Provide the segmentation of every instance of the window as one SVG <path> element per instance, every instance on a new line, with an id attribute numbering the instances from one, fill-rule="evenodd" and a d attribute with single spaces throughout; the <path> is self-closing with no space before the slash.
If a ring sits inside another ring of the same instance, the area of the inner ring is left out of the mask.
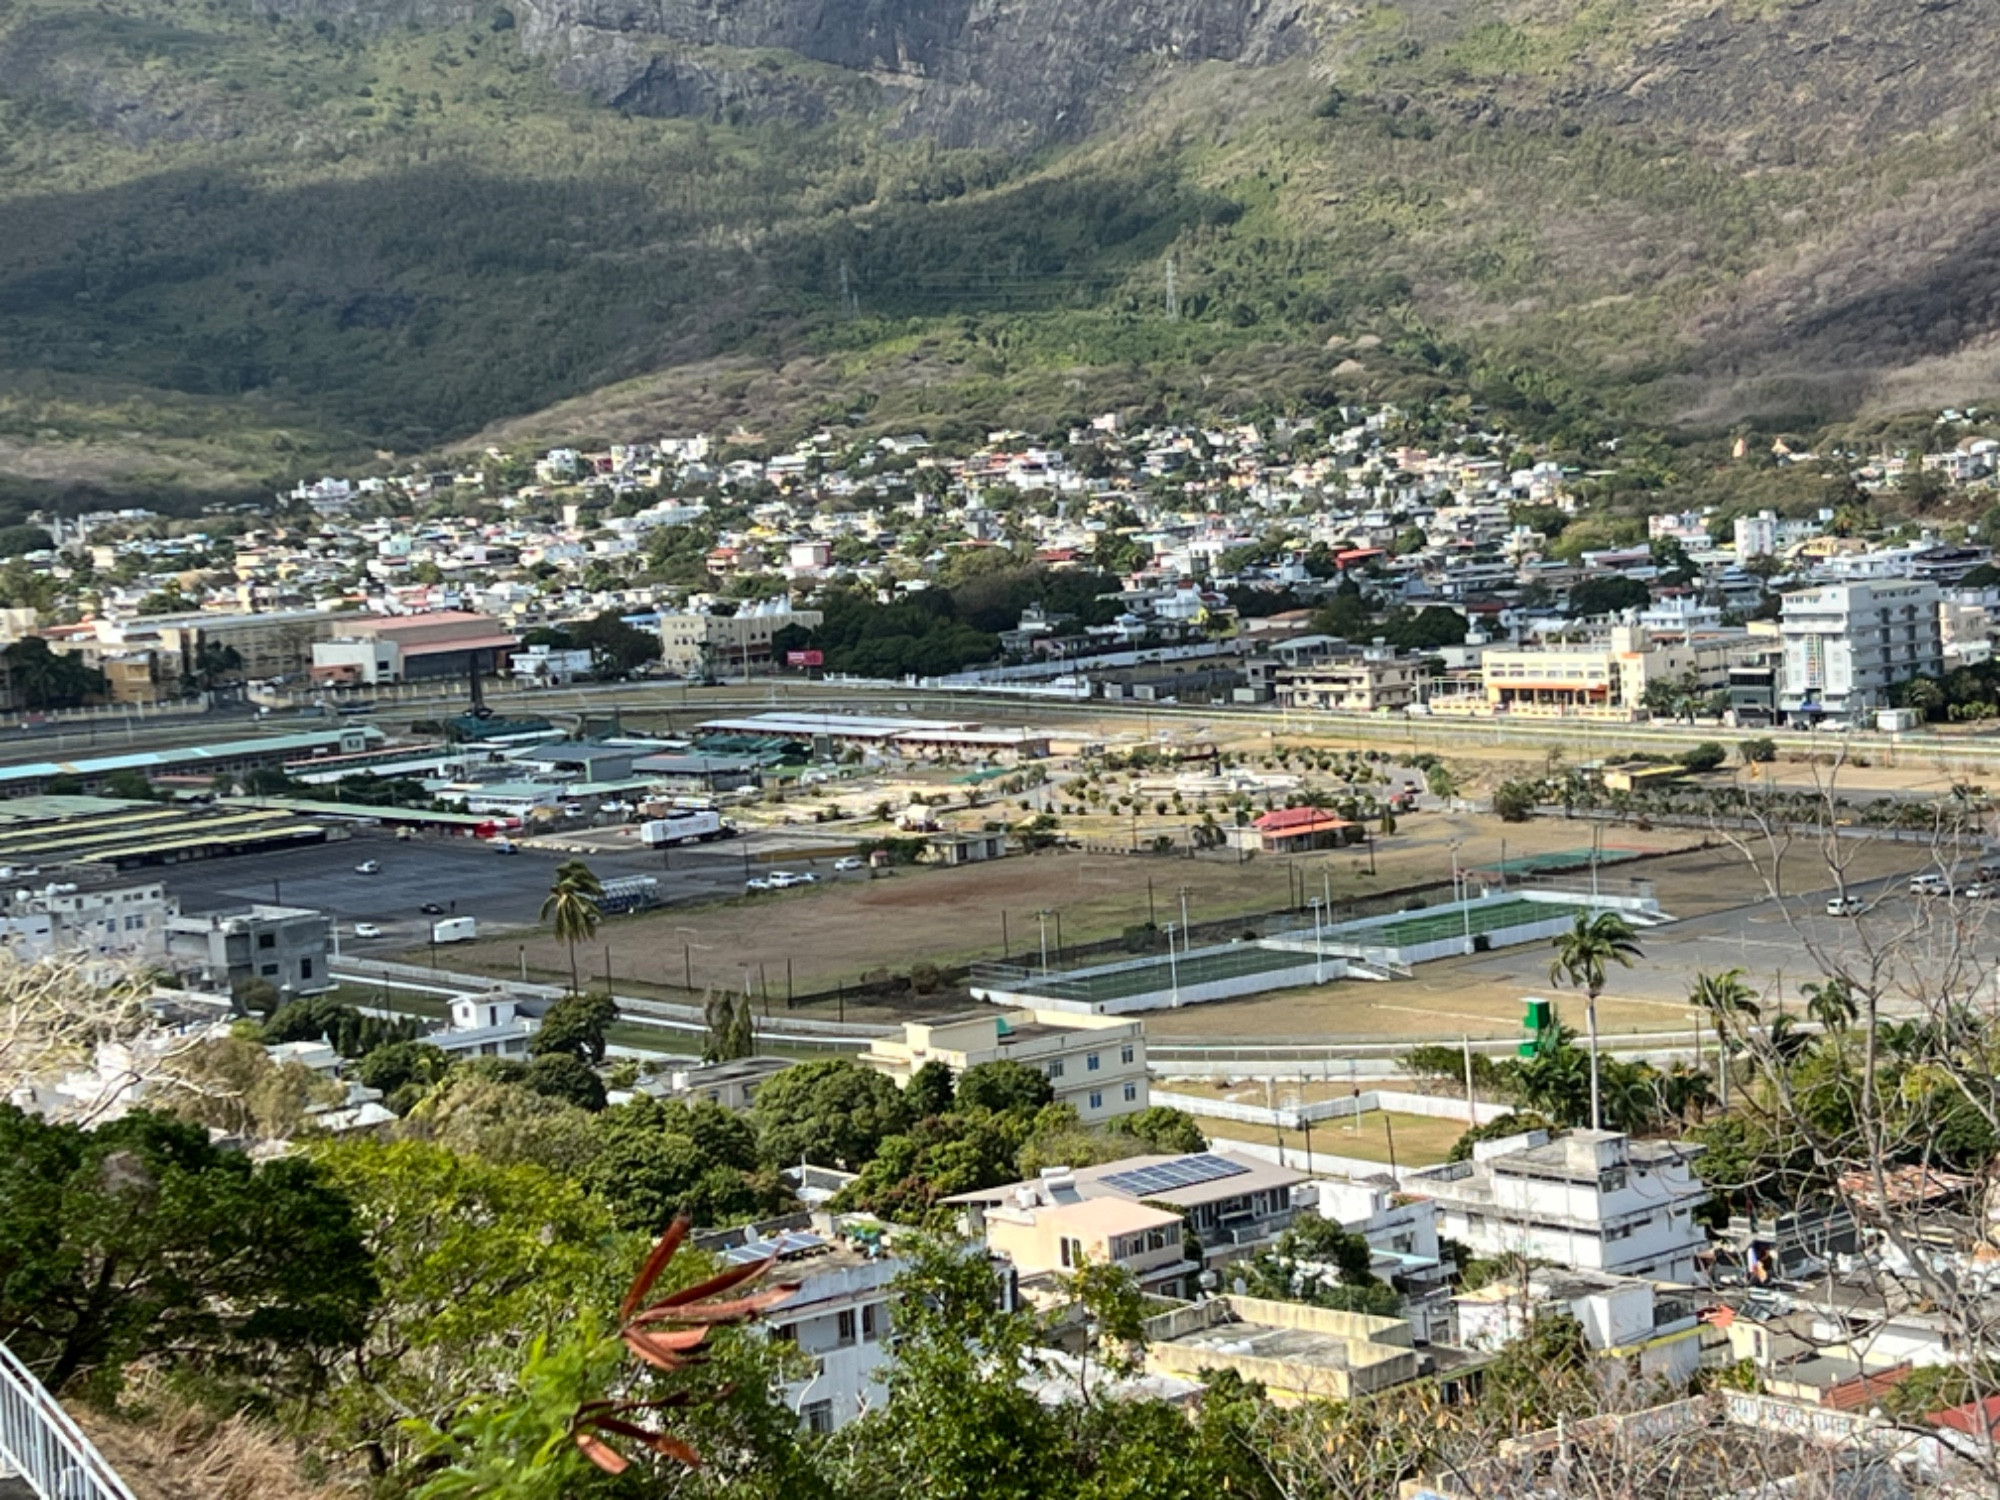
<path id="1" fill-rule="evenodd" d="M 1126 1044 L 1121 1049 L 1121 1064 L 1131 1065 L 1135 1059 L 1135 1047 L 1131 1044 Z"/>
<path id="2" fill-rule="evenodd" d="M 1064 1062 L 1060 1059 L 1054 1059 L 1048 1065 L 1048 1077 L 1054 1079 L 1064 1077 Z"/>
<path id="3" fill-rule="evenodd" d="M 806 1403 L 800 1409 L 800 1416 L 808 1431 L 816 1435 L 830 1434 L 834 1429 L 831 1399 L 822 1399 Z"/>
<path id="4" fill-rule="evenodd" d="M 843 1309 L 837 1313 L 837 1345 L 841 1347 L 851 1346 L 856 1342 L 857 1324 L 857 1317 L 854 1309 Z"/>
<path id="5" fill-rule="evenodd" d="M 260 933 L 257 939 L 257 947 L 261 950 L 266 950 L 276 947 L 276 936 L 272 933 Z"/>
<path id="6" fill-rule="evenodd" d="M 1123 1087 L 1123 1099 L 1127 1102 L 1135 1102 L 1137 1097 L 1137 1089 L 1136 1084 L 1127 1082 Z"/>
<path id="7" fill-rule="evenodd" d="M 273 978 L 277 977 L 279 970 L 277 964 L 273 963 L 260 966 L 260 976 Z"/>
<path id="8" fill-rule="evenodd" d="M 300 962 L 300 979 L 310 981 L 313 977 L 313 959 L 304 957 Z"/>
<path id="9" fill-rule="evenodd" d="M 885 1322 L 886 1304 L 871 1303 L 863 1306 L 861 1310 L 861 1327 L 862 1337 L 865 1342 L 875 1342 L 881 1339 Z"/>
<path id="10" fill-rule="evenodd" d="M 1096 1053 L 1092 1053 L 1087 1056 L 1087 1071 L 1098 1071 L 1100 1067 L 1100 1056 Z"/>
<path id="11" fill-rule="evenodd" d="M 1098 1090 L 1092 1090 L 1088 1097 L 1088 1107 L 1093 1110 L 1101 1109 L 1103 1105 L 1103 1093 Z"/>
<path id="12" fill-rule="evenodd" d="M 1059 1242 L 1060 1260 L 1062 1267 L 1073 1268 L 1081 1265 L 1084 1257 L 1084 1250 L 1081 1240 L 1070 1237 L 1062 1237 Z"/>

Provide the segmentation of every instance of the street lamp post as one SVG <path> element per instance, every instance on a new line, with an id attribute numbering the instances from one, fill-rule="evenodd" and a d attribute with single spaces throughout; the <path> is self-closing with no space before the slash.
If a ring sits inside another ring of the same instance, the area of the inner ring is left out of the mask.
<path id="1" fill-rule="evenodd" d="M 1324 983 L 1323 961 L 1324 951 L 1323 947 L 1322 924 L 1323 903 L 1321 898 L 1312 898 L 1309 903 L 1314 913 L 1315 983 Z"/>
<path id="2" fill-rule="evenodd" d="M 1049 964 L 1047 925 L 1051 912 L 1045 908 L 1038 911 L 1037 915 L 1040 931 L 1041 970 L 1045 976 L 1049 973 Z"/>
<path id="3" fill-rule="evenodd" d="M 1463 924 L 1463 932 L 1466 952 L 1471 953 L 1473 944 L 1470 923 L 1470 873 L 1469 868 L 1465 873 L 1462 885 L 1460 885 L 1460 874 L 1457 853 L 1460 841 L 1453 840 L 1451 846 L 1452 850 L 1454 883 L 1459 886 L 1459 899 Z"/>
<path id="4" fill-rule="evenodd" d="M 1171 922 L 1167 925 L 1168 951 L 1170 968 L 1171 1004 L 1175 1009 L 1181 1004 L 1178 987 L 1178 976 L 1177 957 L 1173 940 L 1175 926 Z"/>

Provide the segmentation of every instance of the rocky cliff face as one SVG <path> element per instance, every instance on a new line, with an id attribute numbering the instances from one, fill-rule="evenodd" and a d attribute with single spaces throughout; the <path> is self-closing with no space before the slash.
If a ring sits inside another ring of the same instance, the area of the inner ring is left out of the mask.
<path id="1" fill-rule="evenodd" d="M 1304 0 L 1127 0 L 1109 7 L 1064 0 L 503 0 L 529 53 L 551 60 L 558 81 L 611 105 L 650 115 L 817 120 L 857 108 L 889 106 L 900 132 L 928 136 L 947 146 L 1022 148 L 1086 135 L 1106 104 L 1155 65 L 1225 60 L 1254 65 L 1277 61 L 1308 43 Z M 404 0 L 384 6 L 365 0 L 279 0 L 283 12 L 367 25 L 474 21 L 499 9 L 491 0 Z M 825 67 L 802 70 L 789 64 L 798 58 Z"/>

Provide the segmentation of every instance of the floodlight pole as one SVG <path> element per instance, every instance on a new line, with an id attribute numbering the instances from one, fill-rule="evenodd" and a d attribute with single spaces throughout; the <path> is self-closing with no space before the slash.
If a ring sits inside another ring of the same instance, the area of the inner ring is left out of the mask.
<path id="1" fill-rule="evenodd" d="M 1314 935 L 1316 966 L 1315 971 L 1315 982 L 1324 984 L 1323 957 L 1322 915 L 1324 910 L 1321 898 L 1312 898 L 1309 903 L 1314 913 Z"/>
<path id="2" fill-rule="evenodd" d="M 1178 1008 L 1181 1002 L 1179 997 L 1177 958 L 1173 940 L 1175 926 L 1171 922 L 1167 925 L 1168 953 L 1170 967 L 1171 1003 L 1174 1008 Z"/>

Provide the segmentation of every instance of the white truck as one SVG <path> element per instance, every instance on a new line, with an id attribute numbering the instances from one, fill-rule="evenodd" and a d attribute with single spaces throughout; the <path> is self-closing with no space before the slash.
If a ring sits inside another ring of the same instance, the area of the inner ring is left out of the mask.
<path id="1" fill-rule="evenodd" d="M 433 944 L 443 944 L 474 940 L 477 936 L 477 918 L 466 916 L 442 919 L 433 923 L 431 936 Z"/>
<path id="2" fill-rule="evenodd" d="M 639 831 L 641 842 L 649 848 L 663 848 L 695 841 L 706 842 L 733 836 L 735 829 L 724 823 L 719 813 L 713 810 L 676 810 L 664 818 L 652 819 L 642 824 Z"/>

